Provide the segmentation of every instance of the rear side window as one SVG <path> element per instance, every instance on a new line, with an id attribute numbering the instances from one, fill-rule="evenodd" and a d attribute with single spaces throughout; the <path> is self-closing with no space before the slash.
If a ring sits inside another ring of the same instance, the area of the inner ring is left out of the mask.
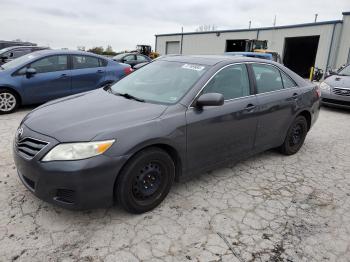
<path id="1" fill-rule="evenodd" d="M 77 69 L 92 68 L 100 67 L 99 59 L 95 57 L 89 56 L 77 55 L 73 55 L 72 58 L 73 69 Z"/>
<path id="2" fill-rule="evenodd" d="M 67 63 L 68 59 L 66 55 L 55 55 L 57 56 L 52 56 L 46 57 L 37 61 L 34 62 L 28 67 L 36 69 L 37 73 L 45 73 L 50 72 L 67 70 L 68 69 L 68 65 Z"/>
<path id="3" fill-rule="evenodd" d="M 241 64 L 229 66 L 223 69 L 214 76 L 207 85 L 204 89 L 202 93 L 219 93 L 223 95 L 225 100 L 233 99 L 250 95 L 250 88 L 247 70 L 245 65 Z"/>
<path id="4" fill-rule="evenodd" d="M 102 67 L 103 67 L 107 66 L 108 62 L 107 60 L 103 59 L 99 59 L 100 65 Z"/>
<path id="5" fill-rule="evenodd" d="M 128 55 L 124 57 L 123 60 L 126 61 L 134 61 L 135 59 L 135 55 Z"/>
<path id="6" fill-rule="evenodd" d="M 283 89 L 283 85 L 281 76 L 280 71 L 276 68 L 272 66 L 263 64 L 254 64 L 252 65 L 256 81 L 257 87 L 257 92 L 260 93 L 264 93 L 278 90 Z"/>
<path id="7" fill-rule="evenodd" d="M 281 71 L 282 81 L 283 79 L 283 84 L 284 88 L 291 88 L 297 86 L 296 84 L 291 78 Z"/>

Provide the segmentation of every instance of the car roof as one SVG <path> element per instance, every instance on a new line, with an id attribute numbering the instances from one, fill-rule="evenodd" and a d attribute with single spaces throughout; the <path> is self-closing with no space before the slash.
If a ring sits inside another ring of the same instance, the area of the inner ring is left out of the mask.
<path id="1" fill-rule="evenodd" d="M 249 57 L 241 56 L 218 55 L 217 55 L 170 55 L 166 56 L 163 56 L 156 59 L 159 60 L 175 62 L 190 63 L 205 65 L 209 66 L 213 66 L 219 63 L 224 62 L 261 62 L 275 64 L 269 60 Z"/>
<path id="2" fill-rule="evenodd" d="M 46 55 L 50 54 L 55 55 L 73 54 L 78 55 L 87 55 L 94 56 L 102 58 L 106 58 L 105 57 L 92 53 L 84 51 L 70 50 L 56 50 L 47 49 L 43 50 L 40 50 L 35 52 L 36 55 Z"/>

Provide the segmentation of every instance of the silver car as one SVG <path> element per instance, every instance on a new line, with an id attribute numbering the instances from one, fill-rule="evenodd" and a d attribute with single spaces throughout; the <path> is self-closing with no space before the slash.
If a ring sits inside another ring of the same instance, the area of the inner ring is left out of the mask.
<path id="1" fill-rule="evenodd" d="M 350 108 L 350 65 L 348 65 L 325 80 L 320 84 L 321 92 L 321 100 L 322 104 L 332 106 L 344 108 Z"/>

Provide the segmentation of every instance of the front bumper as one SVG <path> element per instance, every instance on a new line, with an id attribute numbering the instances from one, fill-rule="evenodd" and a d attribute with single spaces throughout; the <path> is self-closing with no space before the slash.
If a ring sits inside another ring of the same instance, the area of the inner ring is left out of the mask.
<path id="1" fill-rule="evenodd" d="M 345 108 L 350 109 L 350 96 L 341 95 L 333 94 L 335 93 L 326 92 L 322 91 L 321 98 L 321 104 L 342 108 Z"/>
<path id="2" fill-rule="evenodd" d="M 126 156 L 116 157 L 111 157 L 103 155 L 96 156 L 89 159 L 73 161 L 63 161 L 41 162 L 40 159 L 54 146 L 52 138 L 44 137 L 39 134 L 34 134 L 36 138 L 46 141 L 51 140 L 49 146 L 38 153 L 34 158 L 30 159 L 23 157 L 17 149 L 14 142 L 14 159 L 17 169 L 19 177 L 25 186 L 36 196 L 44 201 L 58 205 L 65 208 L 78 210 L 112 206 L 114 197 L 114 185 L 118 174 L 121 168 L 127 160 Z M 33 131 L 29 130 L 31 136 L 33 138 Z"/>

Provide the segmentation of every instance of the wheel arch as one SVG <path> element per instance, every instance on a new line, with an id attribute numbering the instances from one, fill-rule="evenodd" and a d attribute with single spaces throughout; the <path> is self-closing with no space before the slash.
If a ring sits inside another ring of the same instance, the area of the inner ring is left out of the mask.
<path id="1" fill-rule="evenodd" d="M 18 98 L 19 99 L 18 104 L 21 105 L 22 103 L 22 97 L 18 91 L 14 88 L 10 86 L 2 85 L 0 85 L 0 89 L 5 89 L 14 93 Z"/>
<path id="2" fill-rule="evenodd" d="M 311 113 L 307 110 L 303 110 L 297 114 L 296 117 L 301 116 L 305 117 L 305 118 L 307 122 L 307 128 L 308 128 L 307 130 L 309 131 L 311 127 L 311 122 L 312 118 Z"/>

